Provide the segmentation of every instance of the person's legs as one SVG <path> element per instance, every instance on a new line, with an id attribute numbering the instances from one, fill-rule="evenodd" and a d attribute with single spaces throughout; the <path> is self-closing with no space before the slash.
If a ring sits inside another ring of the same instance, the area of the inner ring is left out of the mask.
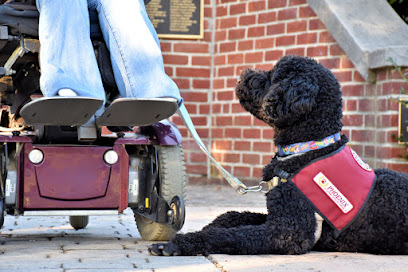
<path id="1" fill-rule="evenodd" d="M 37 7 L 40 12 L 39 31 L 39 38 L 41 43 L 40 58 L 41 72 L 40 85 L 44 96 L 56 96 L 61 89 L 71 89 L 79 96 L 95 97 L 100 99 L 105 100 L 105 94 L 90 37 L 89 14 L 86 0 L 57 1 L 53 0 L 37 0 Z M 64 90 L 59 94 L 65 97 L 73 94 Z"/>
<path id="2" fill-rule="evenodd" d="M 145 9 L 143 0 L 125 0 L 121 1 L 101 0 L 88 0 L 89 9 L 97 9 L 101 28 L 103 35 L 111 54 L 112 63 L 115 79 L 121 95 L 125 97 L 147 98 L 170 97 L 176 98 L 180 105 L 182 100 L 177 85 L 165 74 L 163 60 L 157 35 L 148 17 Z"/>

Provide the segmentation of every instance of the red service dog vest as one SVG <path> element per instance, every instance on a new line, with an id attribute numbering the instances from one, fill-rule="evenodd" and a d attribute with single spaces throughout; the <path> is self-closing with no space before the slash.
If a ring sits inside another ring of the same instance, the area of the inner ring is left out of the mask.
<path id="1" fill-rule="evenodd" d="M 338 234 L 351 224 L 363 207 L 371 193 L 375 183 L 375 173 L 352 149 L 347 146 L 343 147 L 324 157 L 313 162 L 300 170 L 291 180 L 297 187 L 308 199 L 312 204 L 320 215 L 336 230 Z"/>

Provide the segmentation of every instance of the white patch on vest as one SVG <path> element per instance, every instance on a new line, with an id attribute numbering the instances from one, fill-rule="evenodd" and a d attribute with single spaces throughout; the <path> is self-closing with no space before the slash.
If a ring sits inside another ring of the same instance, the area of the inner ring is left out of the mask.
<path id="1" fill-rule="evenodd" d="M 332 183 L 322 172 L 319 172 L 313 179 L 315 182 L 329 197 L 342 211 L 342 212 L 346 214 L 352 210 L 353 206 L 347 199 Z"/>
<path id="2" fill-rule="evenodd" d="M 318 213 L 315 213 L 316 225 L 315 233 L 314 234 L 315 238 L 314 243 L 315 244 L 317 243 L 321 236 L 322 228 L 322 224 L 324 220 Z"/>
<path id="3" fill-rule="evenodd" d="M 372 170 L 372 169 L 368 164 L 364 162 L 354 150 L 350 148 L 350 152 L 351 151 L 353 157 L 358 164 L 365 170 L 369 172 L 373 171 Z"/>

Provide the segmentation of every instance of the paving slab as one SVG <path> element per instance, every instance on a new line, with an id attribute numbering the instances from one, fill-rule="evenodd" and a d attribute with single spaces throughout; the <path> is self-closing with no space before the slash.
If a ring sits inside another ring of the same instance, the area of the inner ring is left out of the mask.
<path id="1" fill-rule="evenodd" d="M 68 217 L 55 216 L 47 217 L 6 216 L 4 225 L 0 232 L 0 271 L 47 271 L 76 272 L 83 271 L 87 272 L 100 271 L 162 271 L 176 272 L 191 271 L 195 272 L 220 271 L 227 272 L 234 271 L 345 271 L 346 267 L 350 271 L 407 271 L 408 263 L 408 256 L 379 256 L 366 254 L 348 253 L 327 253 L 315 252 L 298 256 L 288 256 L 280 255 L 236 256 L 216 254 L 207 257 L 199 256 L 157 257 L 148 254 L 147 247 L 150 243 L 142 240 L 137 230 L 131 209 L 127 209 L 121 216 L 90 216 L 89 224 L 85 229 L 75 230 L 69 224 Z M 186 212 L 186 222 L 181 232 L 197 231 L 210 222 L 218 215 L 230 210 L 262 212 L 266 212 L 264 195 L 260 193 L 241 196 L 229 187 L 216 185 L 189 185 Z"/>

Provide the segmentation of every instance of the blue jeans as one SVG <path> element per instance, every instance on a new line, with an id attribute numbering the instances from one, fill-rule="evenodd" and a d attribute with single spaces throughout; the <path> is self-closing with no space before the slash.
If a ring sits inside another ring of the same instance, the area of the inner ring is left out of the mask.
<path id="1" fill-rule="evenodd" d="M 148 17 L 142 0 L 65 0 L 61 1 L 51 0 L 37 0 L 37 7 L 40 12 L 39 37 L 41 44 L 40 56 L 41 72 L 40 85 L 44 96 L 55 96 L 60 89 L 68 88 L 73 90 L 80 96 L 96 97 L 105 100 L 105 94 L 102 82 L 90 37 L 90 26 L 88 9 L 98 11 L 101 30 L 111 55 L 111 60 L 115 78 L 121 97 L 151 98 L 166 97 L 176 98 L 180 104 L 182 100 L 177 85 L 165 74 L 163 60 L 157 35 Z"/>

